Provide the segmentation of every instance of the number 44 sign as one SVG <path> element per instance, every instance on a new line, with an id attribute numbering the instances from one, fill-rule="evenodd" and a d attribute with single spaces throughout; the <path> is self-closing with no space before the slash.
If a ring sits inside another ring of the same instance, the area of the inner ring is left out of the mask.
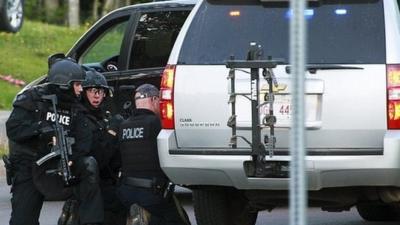
<path id="1" fill-rule="evenodd" d="M 290 95 L 275 95 L 274 108 L 274 116 L 275 116 L 277 120 L 276 125 L 278 127 L 286 127 L 290 125 L 291 112 Z M 264 117 L 264 116 L 269 114 L 269 104 L 264 104 L 260 109 L 260 120 L 261 122 Z"/>
<path id="2" fill-rule="evenodd" d="M 290 127 L 292 110 L 293 110 L 291 103 L 291 99 L 289 94 L 275 94 L 274 109 L 274 115 L 276 118 L 276 122 L 275 127 Z M 321 104 L 320 95 L 311 94 L 306 96 L 305 106 L 306 126 L 308 127 L 319 128 L 321 125 Z M 260 121 L 267 115 L 269 114 L 269 105 L 265 103 L 260 109 Z"/>
<path id="3" fill-rule="evenodd" d="M 279 110 L 279 114 L 284 115 L 290 115 L 290 110 L 291 112 L 290 108 L 290 105 L 288 105 L 282 104 Z"/>

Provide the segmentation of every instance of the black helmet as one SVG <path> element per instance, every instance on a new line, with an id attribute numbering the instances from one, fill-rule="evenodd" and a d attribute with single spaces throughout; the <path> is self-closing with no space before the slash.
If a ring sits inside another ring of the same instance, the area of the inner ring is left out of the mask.
<path id="1" fill-rule="evenodd" d="M 93 87 L 98 88 L 110 89 L 105 78 L 102 74 L 94 70 L 91 70 L 86 72 L 86 76 L 85 79 L 82 83 L 82 88 L 84 89 Z"/>
<path id="2" fill-rule="evenodd" d="M 64 58 L 66 59 L 62 59 L 58 60 L 52 64 L 49 70 L 48 75 L 48 83 L 64 87 L 70 87 L 72 82 L 77 81 L 83 81 L 85 78 L 85 72 L 82 67 L 73 60 L 74 59 L 68 58 Z"/>

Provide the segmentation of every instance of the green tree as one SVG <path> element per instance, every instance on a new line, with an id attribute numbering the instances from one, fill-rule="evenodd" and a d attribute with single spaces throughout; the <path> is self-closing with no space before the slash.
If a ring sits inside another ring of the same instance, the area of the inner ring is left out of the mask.
<path id="1" fill-rule="evenodd" d="M 69 3 L 72 0 L 25 0 L 25 15 L 28 19 L 38 21 L 54 24 L 63 25 L 69 25 Z M 153 0 L 85 0 L 83 1 L 76 1 L 79 2 L 79 20 L 82 24 L 87 22 L 91 23 L 99 19 L 99 17 L 117 8 L 129 5 L 146 2 L 150 2 Z"/>

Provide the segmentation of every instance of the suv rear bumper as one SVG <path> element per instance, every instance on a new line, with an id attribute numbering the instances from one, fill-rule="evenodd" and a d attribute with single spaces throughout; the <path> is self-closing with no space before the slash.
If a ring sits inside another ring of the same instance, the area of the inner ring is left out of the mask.
<path id="1" fill-rule="evenodd" d="M 230 186 L 240 189 L 287 190 L 289 186 L 289 179 L 285 178 L 250 178 L 246 177 L 243 167 L 243 162 L 251 159 L 251 155 L 222 155 L 170 154 L 170 150 L 174 149 L 176 153 L 178 150 L 187 151 L 191 149 L 177 149 L 175 133 L 173 130 L 162 130 L 158 137 L 158 142 L 159 156 L 162 169 L 173 182 L 184 185 L 207 185 Z M 351 155 L 307 156 L 306 160 L 309 190 L 319 190 L 323 188 L 334 187 L 367 186 L 396 186 L 400 187 L 400 131 L 387 131 L 384 138 L 384 155 Z M 286 161 L 290 160 L 288 156 L 274 156 L 273 161 Z"/>

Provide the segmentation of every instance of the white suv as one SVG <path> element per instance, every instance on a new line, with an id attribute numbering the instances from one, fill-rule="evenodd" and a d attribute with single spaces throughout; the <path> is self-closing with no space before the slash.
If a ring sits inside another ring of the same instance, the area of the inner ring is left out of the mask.
<path id="1" fill-rule="evenodd" d="M 161 82 L 161 104 L 163 129 L 158 138 L 161 167 L 174 182 L 189 187 L 193 190 L 195 212 L 198 225 L 213 224 L 255 224 L 258 211 L 287 204 L 289 180 L 286 172 L 273 175 L 255 176 L 246 171 L 245 164 L 252 161 L 254 154 L 247 143 L 238 138 L 237 147 L 230 145 L 232 130 L 226 123 L 231 116 L 229 69 L 225 66 L 231 55 L 238 59 L 246 59 L 250 41 L 261 45 L 265 55 L 284 60 L 273 70 L 277 78 L 278 87 L 275 92 L 274 113 L 276 117 L 275 129 L 276 145 L 271 156 L 266 152 L 266 162 L 275 162 L 281 173 L 290 162 L 289 150 L 289 130 L 291 114 L 290 96 L 289 37 L 289 20 L 291 16 L 288 2 L 261 0 L 203 0 L 198 2 L 186 21 L 175 43 Z M 397 2 L 393 0 L 364 0 L 350 1 L 340 0 L 324 1 L 311 1 L 305 13 L 308 24 L 308 53 L 306 80 L 306 132 L 309 203 L 328 211 L 341 211 L 356 206 L 361 216 L 367 221 L 398 220 L 400 201 L 400 16 Z M 236 116 L 237 134 L 251 140 L 251 103 L 245 96 L 236 96 Z M 249 69 L 235 70 L 236 92 L 250 93 Z M 269 86 L 261 76 L 260 91 L 266 90 Z M 262 135 L 269 135 L 269 129 L 263 129 Z"/>

